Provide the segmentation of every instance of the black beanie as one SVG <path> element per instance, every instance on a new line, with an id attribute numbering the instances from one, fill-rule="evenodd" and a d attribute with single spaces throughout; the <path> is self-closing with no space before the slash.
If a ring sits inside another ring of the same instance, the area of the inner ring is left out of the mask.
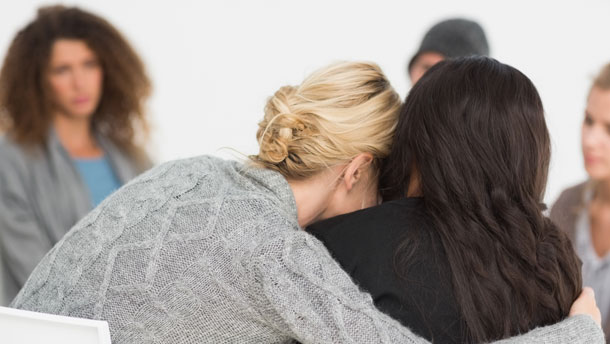
<path id="1" fill-rule="evenodd" d="M 428 30 L 423 39 L 417 52 L 411 59 L 408 66 L 409 72 L 414 62 L 419 55 L 426 52 L 436 52 L 448 58 L 477 55 L 485 56 L 489 55 L 489 46 L 484 32 L 481 26 L 477 23 L 473 21 L 464 19 L 450 19 L 438 23 Z"/>

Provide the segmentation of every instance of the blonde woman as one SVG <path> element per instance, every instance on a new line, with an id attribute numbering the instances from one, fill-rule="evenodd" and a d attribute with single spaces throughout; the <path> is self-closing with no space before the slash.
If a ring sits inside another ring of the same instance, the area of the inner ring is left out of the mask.
<path id="1" fill-rule="evenodd" d="M 301 229 L 312 222 L 377 204 L 376 170 L 379 160 L 388 155 L 401 101 L 377 65 L 366 63 L 340 63 L 317 71 L 296 87 L 283 87 L 269 100 L 257 134 L 261 149 L 249 165 L 205 156 L 164 164 L 146 173 L 112 195 L 69 232 L 38 266 L 11 306 L 19 308 L 109 321 L 113 343 L 278 343 L 296 340 L 305 343 L 425 343 L 392 319 L 376 310 L 369 295 L 361 292 L 332 258 L 322 244 Z M 555 327 L 540 329 L 516 341 L 557 340 L 572 338 L 583 343 L 600 333 L 589 317 L 579 316 Z M 585 308 L 595 308 L 590 296 L 583 301 Z"/>
<path id="2" fill-rule="evenodd" d="M 589 177 L 588 181 L 564 190 L 551 209 L 551 219 L 571 237 L 576 251 L 582 261 L 582 269 L 583 283 L 595 288 L 602 316 L 602 322 L 606 335 L 610 335 L 610 154 L 610 63 L 600 71 L 595 79 L 588 96 L 581 132 L 582 148 L 585 168 Z"/>

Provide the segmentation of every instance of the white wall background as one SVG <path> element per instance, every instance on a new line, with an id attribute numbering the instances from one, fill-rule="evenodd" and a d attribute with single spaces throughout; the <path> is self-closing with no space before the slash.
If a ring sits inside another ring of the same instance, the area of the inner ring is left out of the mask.
<path id="1" fill-rule="evenodd" d="M 100 14 L 116 25 L 134 45 L 146 63 L 155 88 L 149 107 L 154 126 L 151 151 L 158 162 L 200 154 L 230 155 L 219 148 L 230 147 L 246 154 L 256 153 L 255 133 L 266 98 L 283 84 L 298 84 L 310 71 L 337 60 L 370 60 L 379 63 L 401 95 L 406 95 L 409 87 L 405 71 L 406 62 L 415 51 L 425 31 L 435 22 L 455 15 L 478 20 L 486 30 L 494 57 L 519 69 L 531 78 L 537 86 L 545 104 L 554 150 L 546 201 L 553 202 L 563 188 L 585 178 L 579 144 L 579 127 L 591 78 L 606 61 L 610 61 L 610 0 L 563 1 L 539 0 L 487 1 L 483 0 L 441 1 L 354 1 L 224 0 L 208 1 L 82 0 L 66 2 Z M 34 17 L 36 8 L 50 2 L 34 0 L 0 0 L 0 54 L 2 58 L 16 31 Z"/>

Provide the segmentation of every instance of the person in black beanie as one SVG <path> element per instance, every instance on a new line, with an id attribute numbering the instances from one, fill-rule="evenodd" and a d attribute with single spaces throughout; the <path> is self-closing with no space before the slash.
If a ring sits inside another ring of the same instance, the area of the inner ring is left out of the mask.
<path id="1" fill-rule="evenodd" d="M 427 31 L 416 53 L 409 62 L 408 67 L 408 74 L 412 83 L 415 84 L 428 69 L 437 63 L 447 58 L 451 58 L 476 55 L 489 56 L 489 45 L 484 31 L 480 24 L 471 20 L 459 18 L 454 18 L 439 22 Z"/>

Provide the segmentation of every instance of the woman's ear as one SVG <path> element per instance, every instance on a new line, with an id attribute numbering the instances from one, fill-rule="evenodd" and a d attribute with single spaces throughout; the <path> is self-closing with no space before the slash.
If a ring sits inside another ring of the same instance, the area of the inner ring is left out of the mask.
<path id="1" fill-rule="evenodd" d="M 374 159 L 371 153 L 360 153 L 350 161 L 344 169 L 343 178 L 342 182 L 345 183 L 346 188 L 349 192 L 357 183 L 366 178 L 366 176 Z"/>

